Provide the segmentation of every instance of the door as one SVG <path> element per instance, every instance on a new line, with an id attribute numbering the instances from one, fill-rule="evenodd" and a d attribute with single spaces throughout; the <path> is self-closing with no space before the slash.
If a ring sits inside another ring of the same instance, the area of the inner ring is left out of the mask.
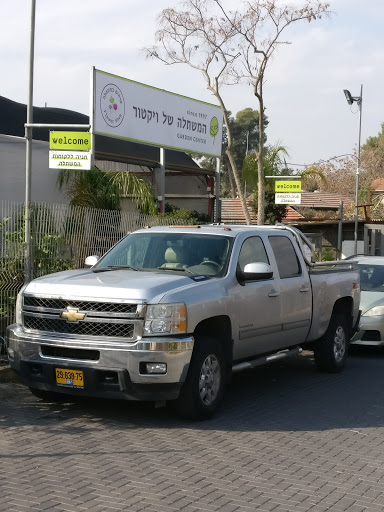
<path id="1" fill-rule="evenodd" d="M 364 255 L 380 256 L 384 256 L 384 226 L 380 225 L 366 224 L 364 227 Z"/>
<path id="2" fill-rule="evenodd" d="M 282 333 L 280 278 L 274 278 L 259 281 L 247 282 L 243 284 L 237 283 L 230 291 L 231 300 L 234 323 L 234 329 L 237 333 L 237 338 L 234 345 L 234 360 L 250 358 L 265 353 L 273 351 L 275 346 L 279 346 Z M 258 236 L 251 236 L 243 242 L 238 258 L 237 269 L 243 271 L 246 264 L 250 263 L 259 262 L 270 264 L 262 239 Z"/>
<path id="3" fill-rule="evenodd" d="M 298 345 L 304 342 L 309 331 L 311 321 L 312 309 L 312 292 L 310 280 L 307 270 L 301 265 L 292 241 L 287 236 L 277 235 L 270 235 L 269 240 L 279 273 L 278 280 L 281 293 L 281 310 L 283 334 L 281 348 L 289 346 Z"/>

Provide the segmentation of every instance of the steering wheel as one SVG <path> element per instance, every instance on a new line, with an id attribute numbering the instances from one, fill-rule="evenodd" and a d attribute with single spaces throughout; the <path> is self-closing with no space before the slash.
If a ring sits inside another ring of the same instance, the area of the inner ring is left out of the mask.
<path id="1" fill-rule="evenodd" d="M 207 260 L 202 261 L 200 264 L 201 265 L 209 264 L 210 265 L 217 266 L 215 267 L 220 268 L 221 265 L 215 261 L 207 259 Z"/>

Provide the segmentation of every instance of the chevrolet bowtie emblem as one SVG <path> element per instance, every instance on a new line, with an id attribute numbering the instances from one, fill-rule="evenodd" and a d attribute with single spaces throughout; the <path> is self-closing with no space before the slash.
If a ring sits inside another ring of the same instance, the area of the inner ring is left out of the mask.
<path id="1" fill-rule="evenodd" d="M 85 316 L 85 313 L 80 313 L 79 314 L 78 309 L 69 308 L 69 307 L 61 313 L 61 317 L 65 319 L 69 322 L 76 322 L 80 320 L 83 320 Z"/>

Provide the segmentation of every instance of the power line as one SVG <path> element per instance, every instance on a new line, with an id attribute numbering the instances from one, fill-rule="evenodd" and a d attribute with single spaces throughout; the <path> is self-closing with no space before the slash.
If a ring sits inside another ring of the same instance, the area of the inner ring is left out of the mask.
<path id="1" fill-rule="evenodd" d="M 293 165 L 297 166 L 306 167 L 323 163 L 339 158 L 346 156 L 355 156 L 352 154 L 344 154 L 342 155 L 336 156 L 328 159 L 326 160 L 321 160 L 317 162 L 309 164 L 300 164 L 288 162 L 285 163 L 288 165 Z"/>

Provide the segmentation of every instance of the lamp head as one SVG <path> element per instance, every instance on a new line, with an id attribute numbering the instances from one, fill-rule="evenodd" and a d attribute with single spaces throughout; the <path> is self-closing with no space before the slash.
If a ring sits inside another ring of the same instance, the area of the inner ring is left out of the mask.
<path id="1" fill-rule="evenodd" d="M 352 96 L 351 97 L 351 93 L 348 90 L 344 89 L 344 93 L 348 104 L 351 105 L 352 105 L 354 100 Z"/>

